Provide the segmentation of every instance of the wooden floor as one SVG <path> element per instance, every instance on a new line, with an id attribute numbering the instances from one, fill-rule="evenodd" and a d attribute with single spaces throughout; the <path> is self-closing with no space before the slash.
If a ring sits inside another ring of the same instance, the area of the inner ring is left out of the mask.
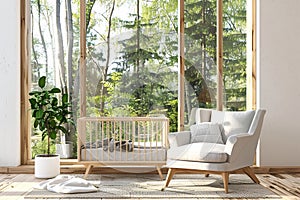
<path id="1" fill-rule="evenodd" d="M 291 174 L 258 174 L 257 176 L 261 182 L 261 184 L 275 193 L 282 197 L 282 199 L 300 199 L 300 173 L 295 173 Z M 34 175 L 22 174 L 0 174 L 0 200 L 9 200 L 24 199 L 25 195 L 30 191 L 35 184 L 41 180 L 34 178 Z M 230 198 L 225 199 L 231 199 Z"/>
<path id="2" fill-rule="evenodd" d="M 300 173 L 297 173 L 293 174 L 261 174 L 257 175 L 261 183 L 260 184 L 269 189 L 280 196 L 284 199 L 300 199 Z"/>

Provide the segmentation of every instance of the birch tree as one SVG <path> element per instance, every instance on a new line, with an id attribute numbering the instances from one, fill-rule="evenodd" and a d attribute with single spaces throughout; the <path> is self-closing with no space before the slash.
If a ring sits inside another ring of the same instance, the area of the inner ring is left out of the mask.
<path id="1" fill-rule="evenodd" d="M 66 92 L 67 94 L 66 73 L 65 65 L 64 52 L 64 46 L 62 30 L 61 23 L 61 0 L 56 0 L 56 7 L 55 11 L 56 15 L 56 24 L 55 22 L 56 28 L 56 44 L 57 48 L 56 49 L 57 60 L 57 64 L 58 72 L 57 70 L 59 80 L 58 80 L 61 87 L 65 94 Z"/>

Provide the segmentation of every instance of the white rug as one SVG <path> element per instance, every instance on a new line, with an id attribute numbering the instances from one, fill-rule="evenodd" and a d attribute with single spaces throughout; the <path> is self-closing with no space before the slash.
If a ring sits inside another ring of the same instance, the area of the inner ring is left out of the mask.
<path id="1" fill-rule="evenodd" d="M 192 174 L 188 175 L 184 174 L 175 174 L 168 187 L 165 191 L 160 191 L 164 184 L 164 181 L 160 181 L 158 175 L 152 174 L 131 174 L 127 175 L 121 174 L 90 175 L 88 181 L 97 187 L 99 191 L 92 193 L 70 194 L 61 194 L 50 192 L 46 190 L 42 190 L 34 189 L 25 196 L 25 199 L 176 199 L 197 198 L 206 199 L 239 198 L 254 199 L 258 198 L 263 199 L 280 199 L 280 197 L 261 185 L 253 183 L 252 180 L 245 175 L 230 175 L 229 182 L 229 192 L 227 195 L 224 191 L 221 176 L 215 175 L 211 175 L 207 178 L 200 174 Z M 80 174 L 78 177 L 82 177 Z"/>

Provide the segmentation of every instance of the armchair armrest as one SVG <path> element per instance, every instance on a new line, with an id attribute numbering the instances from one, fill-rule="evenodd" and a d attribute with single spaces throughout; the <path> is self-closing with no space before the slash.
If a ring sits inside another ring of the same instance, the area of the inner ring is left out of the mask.
<path id="1" fill-rule="evenodd" d="M 190 131 L 184 131 L 180 132 L 173 132 L 168 134 L 168 137 L 170 148 L 175 147 L 181 146 L 187 144 L 191 143 L 190 142 L 191 135 Z"/>
<path id="2" fill-rule="evenodd" d="M 258 139 L 253 135 L 251 135 L 247 133 L 243 133 L 241 134 L 233 135 L 228 138 L 226 142 L 225 150 L 224 151 L 229 155 L 229 159 L 228 162 L 239 162 L 235 164 L 249 166 L 253 164 L 254 157 Z"/>

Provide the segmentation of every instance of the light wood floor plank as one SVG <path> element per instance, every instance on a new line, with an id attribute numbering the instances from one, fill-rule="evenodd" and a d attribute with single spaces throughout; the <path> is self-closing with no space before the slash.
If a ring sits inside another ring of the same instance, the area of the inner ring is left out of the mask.
<path id="1" fill-rule="evenodd" d="M 286 185 L 287 183 L 290 184 L 289 182 L 283 181 L 279 178 L 275 176 L 268 174 L 264 174 L 266 175 L 259 175 L 261 181 L 261 185 L 262 185 L 269 189 L 275 193 L 279 195 L 285 199 L 297 199 L 299 200 L 300 198 L 297 194 Z"/>

